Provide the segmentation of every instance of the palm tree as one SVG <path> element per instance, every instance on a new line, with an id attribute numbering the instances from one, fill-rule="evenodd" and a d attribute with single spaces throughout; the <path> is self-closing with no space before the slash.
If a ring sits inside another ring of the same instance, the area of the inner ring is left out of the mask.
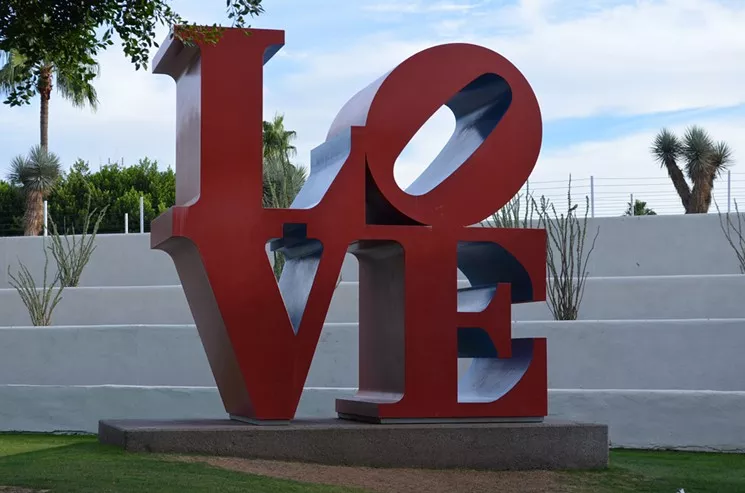
<path id="1" fill-rule="evenodd" d="M 638 216 L 653 215 L 657 215 L 655 211 L 647 207 L 647 202 L 639 200 L 634 200 L 633 213 L 632 215 L 632 207 L 630 201 L 627 205 L 627 208 L 623 216 Z"/>
<path id="2" fill-rule="evenodd" d="M 296 136 L 296 132 L 284 129 L 284 117 L 277 114 L 271 122 L 263 121 L 263 201 L 264 207 L 277 208 L 288 208 L 304 183 L 307 176 L 305 170 L 292 164 L 290 158 L 296 156 L 296 148 L 291 144 Z"/>
<path id="3" fill-rule="evenodd" d="M 276 156 L 286 160 L 296 156 L 296 149 L 291 143 L 296 137 L 296 132 L 286 130 L 284 126 L 284 116 L 277 114 L 271 122 L 263 121 L 263 148 L 264 157 Z"/>
<path id="4" fill-rule="evenodd" d="M 26 157 L 20 155 L 11 160 L 8 178 L 11 184 L 21 187 L 25 197 L 25 210 L 23 219 L 24 225 L 24 236 L 34 236 L 39 234 L 43 227 L 43 203 L 55 186 L 61 174 L 61 167 L 59 157 L 40 146 L 34 146 Z"/>
<path id="5" fill-rule="evenodd" d="M 93 110 L 97 109 L 98 101 L 96 90 L 88 80 L 80 80 L 72 76 L 71 71 L 65 69 L 52 61 L 44 61 L 33 66 L 33 71 L 38 77 L 36 89 L 40 98 L 40 146 L 48 151 L 49 105 L 55 78 L 57 91 L 62 97 L 72 102 L 75 107 L 82 108 L 89 105 Z M 19 69 L 27 62 L 21 55 L 15 52 L 4 53 L 0 59 L 3 63 L 0 69 L 0 93 L 8 93 L 17 83 L 22 82 Z M 90 66 L 94 73 L 98 72 L 98 66 Z"/>
<path id="6" fill-rule="evenodd" d="M 304 184 L 307 177 L 305 169 L 294 165 L 276 156 L 272 156 L 264 158 L 264 169 L 263 173 L 264 191 L 263 201 L 264 207 L 273 208 L 289 208 L 295 198 Z"/>
<path id="7" fill-rule="evenodd" d="M 269 208 L 289 208 L 305 182 L 307 177 L 305 169 L 292 164 L 290 158 L 296 156 L 296 148 L 291 144 L 297 133 L 285 129 L 282 115 L 276 115 L 271 122 L 263 122 L 263 206 Z M 284 267 L 284 256 L 279 252 L 274 252 L 274 271 L 278 280 Z"/>
<path id="8" fill-rule="evenodd" d="M 732 153 L 730 147 L 724 142 L 714 142 L 707 132 L 698 126 L 693 126 L 686 129 L 682 141 L 667 129 L 663 129 L 656 137 L 651 149 L 653 155 L 667 171 L 680 198 L 686 214 L 693 213 L 707 213 L 711 204 L 714 181 L 725 171 L 732 161 Z M 685 176 L 678 164 L 682 159 L 685 170 Z M 691 183 L 692 188 L 686 180 L 686 176 Z"/>

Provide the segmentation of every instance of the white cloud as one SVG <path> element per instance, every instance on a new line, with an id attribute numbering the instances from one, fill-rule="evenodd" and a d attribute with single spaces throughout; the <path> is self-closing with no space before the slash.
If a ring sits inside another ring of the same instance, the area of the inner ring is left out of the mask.
<path id="1" fill-rule="evenodd" d="M 583 17 L 551 22 L 546 21 L 552 14 L 548 3 L 536 0 L 524 0 L 517 6 L 495 11 L 488 15 L 476 15 L 448 30 L 448 38 L 457 33 L 462 40 L 486 46 L 504 55 L 523 71 L 537 93 L 546 119 L 590 116 L 603 113 L 642 114 L 705 107 L 723 107 L 745 103 L 745 91 L 741 81 L 745 79 L 745 37 L 741 34 L 745 21 L 745 3 L 726 5 L 710 0 L 686 0 L 642 1 L 598 11 L 592 10 Z M 360 80 L 370 81 L 418 51 L 444 41 L 435 37 L 412 39 L 405 33 L 390 32 L 361 38 L 359 42 L 334 52 L 320 53 L 306 60 L 303 70 L 288 81 L 295 87 L 334 87 L 348 93 L 354 92 L 344 82 L 355 82 L 354 89 L 362 88 Z M 502 15 L 517 12 L 519 21 L 507 23 L 508 35 L 493 34 L 492 23 L 499 29 Z M 442 29 L 442 21 L 434 25 Z"/>
<path id="2" fill-rule="evenodd" d="M 477 3 L 444 1 L 434 2 L 427 0 L 419 0 L 421 1 L 376 3 L 363 6 L 363 10 L 379 13 L 410 14 L 427 13 L 440 13 L 467 12 L 481 5 Z"/>
<path id="3" fill-rule="evenodd" d="M 582 18 L 544 24 L 523 35 L 506 39 L 498 36 L 479 39 L 482 43 L 504 54 L 524 72 L 535 88 L 547 118 L 580 117 L 606 112 L 640 114 L 703 107 L 729 106 L 745 102 L 745 90 L 740 82 L 745 76 L 745 40 L 741 27 L 745 21 L 745 4 L 728 6 L 707 0 L 670 0 L 663 2 L 642 1 L 597 12 Z"/>

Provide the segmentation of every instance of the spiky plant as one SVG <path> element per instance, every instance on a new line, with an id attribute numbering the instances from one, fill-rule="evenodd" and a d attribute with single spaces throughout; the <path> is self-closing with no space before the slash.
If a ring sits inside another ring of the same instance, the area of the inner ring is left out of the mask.
<path id="1" fill-rule="evenodd" d="M 587 196 L 584 220 L 580 221 L 577 215 L 578 205 L 572 201 L 570 176 L 567 194 L 567 212 L 559 214 L 554 205 L 545 196 L 541 196 L 539 204 L 529 192 L 524 195 L 519 194 L 488 219 L 480 223 L 484 227 L 509 228 L 529 228 L 533 226 L 533 216 L 537 214 L 537 227 L 546 229 L 548 238 L 547 253 L 548 285 L 548 304 L 555 320 L 576 320 L 584 293 L 586 280 L 589 274 L 587 264 L 599 233 L 598 229 L 588 250 L 586 247 L 589 200 Z"/>
<path id="2" fill-rule="evenodd" d="M 732 214 L 728 213 L 723 214 L 719 209 L 718 204 L 716 206 L 721 228 L 730 246 L 735 254 L 739 264 L 740 272 L 745 274 L 745 225 L 736 200 L 734 202 L 736 222 L 732 220 Z"/>
<path id="3" fill-rule="evenodd" d="M 548 237 L 547 260 L 549 274 L 548 279 L 548 295 L 549 307 L 556 320 L 576 320 L 583 297 L 587 278 L 589 274 L 587 267 L 589 259 L 594 250 L 599 231 L 598 227 L 588 250 L 586 246 L 589 205 L 589 197 L 585 197 L 586 204 L 583 221 L 577 216 L 578 204 L 573 203 L 571 193 L 571 179 L 570 177 L 567 195 L 567 213 L 557 213 L 555 206 L 544 197 L 541 197 L 540 204 L 539 224 L 546 228 Z"/>
<path id="4" fill-rule="evenodd" d="M 524 194 L 518 194 L 514 197 L 498 211 L 485 220 L 481 222 L 481 226 L 486 226 L 500 228 L 528 228 L 532 225 L 535 213 L 539 212 L 536 202 L 531 194 L 527 192 Z"/>
<path id="5" fill-rule="evenodd" d="M 55 186 L 61 174 L 61 166 L 59 157 L 55 154 L 49 152 L 40 146 L 34 146 L 26 157 L 19 155 L 11 160 L 8 178 L 13 185 L 20 186 L 25 196 L 24 229 L 24 236 L 37 236 L 43 229 L 43 203 Z"/>
<path id="6" fill-rule="evenodd" d="M 732 161 L 732 152 L 729 146 L 723 141 L 715 142 L 705 130 L 697 126 L 687 128 L 681 140 L 667 129 L 663 129 L 656 137 L 652 146 L 651 151 L 659 163 L 666 169 L 681 200 L 685 213 L 707 213 L 710 207 L 715 180 L 728 168 Z M 678 163 L 682 162 L 685 174 Z M 691 184 L 686 181 L 686 176 Z"/>
<path id="7" fill-rule="evenodd" d="M 17 275 L 13 275 L 10 271 L 10 265 L 8 268 L 9 284 L 16 289 L 28 311 L 31 321 L 34 326 L 47 326 L 51 324 L 51 319 L 53 311 L 61 300 L 64 286 L 55 287 L 59 280 L 59 272 L 54 278 L 51 284 L 47 285 L 48 277 L 48 265 L 49 261 L 45 244 L 43 247 L 45 259 L 42 283 L 41 287 L 37 287 L 34 279 L 27 267 L 19 261 L 20 269 Z"/>
<path id="8" fill-rule="evenodd" d="M 96 247 L 94 243 L 98 230 L 107 210 L 108 206 L 99 211 L 90 211 L 91 201 L 91 196 L 89 192 L 86 206 L 83 227 L 79 238 L 75 237 L 74 226 L 69 236 L 67 231 L 61 236 L 55 222 L 50 218 L 52 229 L 50 250 L 57 264 L 60 286 L 65 287 L 74 287 L 78 286 L 82 272 L 89 261 Z M 92 221 L 93 227 L 91 233 L 88 232 Z"/>

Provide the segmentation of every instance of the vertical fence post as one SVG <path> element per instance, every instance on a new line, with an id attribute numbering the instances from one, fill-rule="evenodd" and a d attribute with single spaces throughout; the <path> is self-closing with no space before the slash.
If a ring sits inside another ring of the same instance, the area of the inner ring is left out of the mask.
<path id="1" fill-rule="evenodd" d="M 43 236 L 48 236 L 48 201 L 45 200 L 43 203 Z"/>
<path id="2" fill-rule="evenodd" d="M 635 209 L 634 196 L 632 192 L 630 195 L 630 206 L 631 216 L 635 216 Z"/>
<path id="3" fill-rule="evenodd" d="M 139 210 L 140 216 L 140 234 L 144 233 L 144 196 L 141 195 L 139 204 L 140 208 Z"/>
<path id="4" fill-rule="evenodd" d="M 728 170 L 727 175 L 727 213 L 729 214 L 731 211 L 731 172 L 732 171 Z"/>
<path id="5" fill-rule="evenodd" d="M 128 217 L 128 213 L 125 213 L 124 218 L 125 234 L 128 234 L 128 223 L 129 219 Z"/>
<path id="6" fill-rule="evenodd" d="M 591 217 L 595 219 L 595 201 L 594 176 L 590 176 L 590 197 L 591 213 Z"/>

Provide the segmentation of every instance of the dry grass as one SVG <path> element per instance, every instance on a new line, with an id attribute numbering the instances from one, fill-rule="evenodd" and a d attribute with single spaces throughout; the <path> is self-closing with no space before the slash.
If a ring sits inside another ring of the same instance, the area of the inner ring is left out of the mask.
<path id="1" fill-rule="evenodd" d="M 370 492 L 383 493 L 477 493 L 500 492 L 523 493 L 570 493 L 573 489 L 561 485 L 562 473 L 544 471 L 522 472 L 492 472 L 451 470 L 393 469 L 335 466 L 220 457 L 199 457 L 171 456 L 174 460 L 190 462 L 200 462 L 228 470 L 258 475 L 309 483 L 360 488 Z"/>

